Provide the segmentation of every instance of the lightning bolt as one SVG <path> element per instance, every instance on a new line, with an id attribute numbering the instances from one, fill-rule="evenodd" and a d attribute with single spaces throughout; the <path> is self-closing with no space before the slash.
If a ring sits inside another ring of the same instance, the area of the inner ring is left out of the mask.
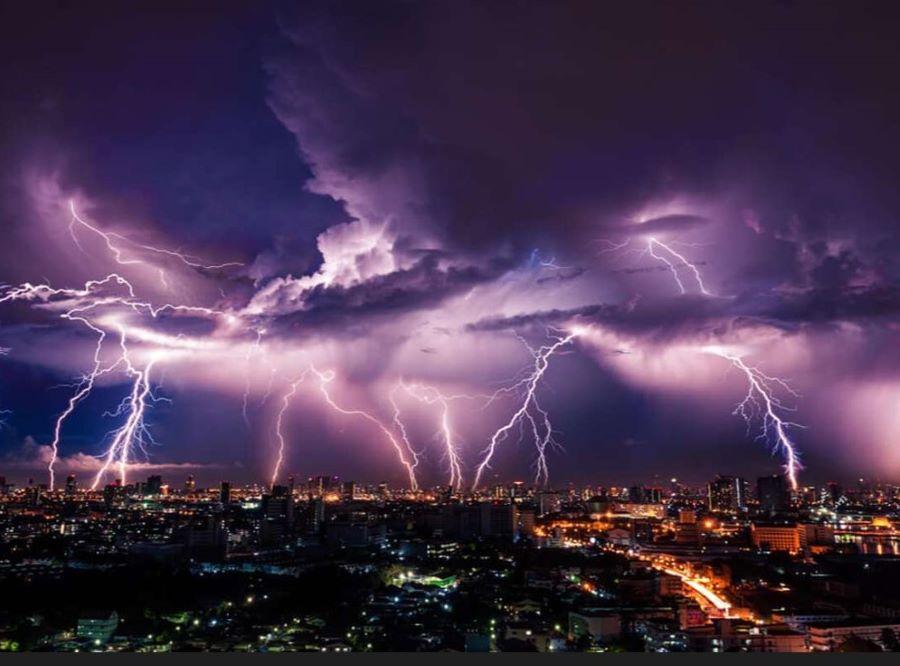
<path id="1" fill-rule="evenodd" d="M 452 427 L 450 404 L 457 400 L 477 400 L 483 402 L 482 411 L 495 402 L 509 395 L 519 396 L 522 401 L 521 406 L 506 425 L 495 433 L 478 469 L 473 489 L 479 485 L 482 473 L 488 467 L 496 446 L 506 438 L 510 432 L 518 426 L 521 439 L 528 428 L 537 450 L 535 481 L 537 485 L 546 484 L 549 480 L 549 468 L 545 457 L 548 446 L 558 446 L 548 412 L 540 405 L 536 390 L 549 364 L 550 357 L 560 348 L 582 333 L 581 327 L 575 327 L 568 336 L 554 336 L 554 343 L 537 349 L 533 348 L 521 336 L 517 336 L 535 360 L 531 367 L 522 371 L 508 384 L 489 394 L 444 394 L 434 386 L 417 383 L 410 384 L 400 380 L 391 392 L 390 398 L 394 411 L 394 422 L 408 448 L 412 448 L 395 394 L 401 390 L 420 403 L 440 406 L 440 435 L 443 442 L 450 469 L 449 485 L 460 490 L 464 482 L 462 462 Z"/>
<path id="2" fill-rule="evenodd" d="M 148 262 L 135 258 L 125 258 L 125 251 L 115 242 L 120 242 L 137 249 L 175 259 L 188 267 L 199 270 L 217 270 L 232 267 L 238 267 L 244 265 L 239 262 L 226 262 L 218 264 L 203 264 L 195 257 L 176 251 L 135 242 L 115 232 L 107 232 L 92 224 L 79 215 L 74 200 L 69 200 L 69 206 L 71 217 L 68 229 L 74 244 L 84 251 L 78 240 L 76 228 L 81 227 L 100 237 L 118 264 L 123 265 L 144 265 Z M 164 271 L 157 267 L 164 286 L 168 287 Z"/>
<path id="3" fill-rule="evenodd" d="M 49 489 L 53 490 L 55 483 L 54 467 L 57 460 L 62 429 L 65 422 L 80 402 L 90 394 L 97 377 L 113 370 L 117 363 L 103 369 L 101 355 L 106 332 L 92 323 L 85 315 L 87 311 L 95 307 L 103 298 L 86 306 L 76 306 L 62 314 L 61 318 L 77 321 L 83 324 L 97 335 L 92 369 L 77 383 L 75 392 L 70 398 L 65 409 L 57 416 L 54 426 L 50 460 L 48 464 Z M 58 296 L 81 303 L 83 299 L 92 295 L 96 289 L 114 283 L 127 286 L 129 295 L 134 295 L 130 284 L 120 276 L 113 274 L 101 280 L 88 281 L 83 289 L 56 289 L 44 284 L 34 285 L 28 283 L 9 289 L 0 299 L 0 303 L 17 300 L 31 301 L 36 299 L 46 302 L 51 298 Z"/>
<path id="4" fill-rule="evenodd" d="M 626 254 L 634 253 L 638 256 L 648 255 L 662 264 L 671 274 L 679 291 L 683 296 L 688 290 L 679 272 L 679 268 L 687 269 L 691 274 L 701 294 L 708 296 L 715 295 L 707 289 L 698 266 L 672 247 L 672 243 L 665 243 L 655 237 L 647 237 L 645 246 L 641 249 L 630 247 L 633 239 L 627 239 L 621 242 L 617 243 L 607 239 L 596 239 L 597 243 L 601 243 L 605 246 L 597 252 L 601 255 L 609 253 L 622 252 Z"/>
<path id="5" fill-rule="evenodd" d="M 4 409 L 0 409 L 0 430 L 6 424 L 3 417 L 12 414 L 11 410 Z M 11 349 L 6 347 L 0 347 L 0 356 L 4 356 L 8 355 Z"/>
<path id="6" fill-rule="evenodd" d="M 290 383 L 287 390 L 282 397 L 281 406 L 277 414 L 275 425 L 275 434 L 278 445 L 276 459 L 271 478 L 270 487 L 274 487 L 280 474 L 284 459 L 284 455 L 286 446 L 286 441 L 283 429 L 283 422 L 285 414 L 290 405 L 293 398 L 296 394 L 299 385 L 305 380 L 305 371 L 302 375 Z"/>
<path id="7" fill-rule="evenodd" d="M 250 365 L 252 358 L 255 353 L 260 353 L 261 349 L 261 341 L 265 331 L 264 329 L 257 329 L 255 342 L 252 346 L 248 347 L 245 359 L 247 365 L 245 386 L 242 398 L 242 418 L 247 428 L 250 427 L 248 412 L 250 391 L 251 391 L 250 378 Z"/>
<path id="8" fill-rule="evenodd" d="M 681 254 L 674 250 L 671 246 L 664 243 L 653 237 L 647 238 L 647 252 L 653 257 L 667 265 L 671 272 L 675 281 L 679 288 L 682 294 L 687 293 L 685 287 L 679 276 L 677 269 L 678 265 L 685 267 L 693 274 L 701 293 L 708 296 L 712 296 L 712 293 L 708 291 L 703 281 L 699 270 L 696 265 L 689 261 Z M 656 254 L 654 250 L 657 247 L 662 248 L 678 260 L 681 264 L 676 264 L 660 255 Z"/>
<path id="9" fill-rule="evenodd" d="M 143 441 L 150 439 L 143 420 L 148 401 L 153 398 L 149 382 L 149 373 L 152 362 L 142 370 L 135 367 L 128 354 L 126 326 L 116 318 L 106 320 L 107 327 L 112 327 L 119 332 L 119 353 L 109 364 L 103 365 L 103 353 L 107 330 L 91 316 L 98 309 L 109 306 L 120 306 L 137 313 L 145 313 L 155 318 L 164 313 L 231 319 L 234 315 L 209 308 L 168 303 L 158 306 L 136 299 L 134 287 L 127 279 L 115 272 L 101 279 L 87 281 L 83 288 L 55 288 L 47 284 L 24 283 L 16 287 L 7 287 L 0 297 L 0 304 L 12 301 L 38 302 L 45 304 L 56 303 L 68 308 L 60 314 L 60 318 L 80 323 L 96 336 L 92 367 L 79 380 L 63 411 L 55 419 L 51 444 L 51 456 L 48 464 L 49 488 L 53 490 L 55 483 L 55 469 L 64 424 L 76 409 L 91 393 L 98 377 L 113 372 L 123 365 L 125 374 L 133 380 L 131 397 L 124 403 L 130 412 L 124 425 L 113 434 L 112 444 L 105 455 L 103 466 L 95 481 L 96 485 L 112 462 L 117 461 L 124 481 L 128 461 L 135 446 L 143 447 Z M 109 287 L 121 289 L 121 295 L 103 293 Z M 125 406 L 120 406 L 119 415 L 125 411 Z"/>
<path id="10" fill-rule="evenodd" d="M 534 249 L 531 254 L 529 260 L 529 264 L 533 267 L 545 268 L 557 270 L 565 270 L 571 268 L 571 266 L 563 266 L 556 263 L 555 256 L 545 260 L 538 249 Z"/>
<path id="11" fill-rule="evenodd" d="M 549 365 L 550 358 L 561 348 L 567 345 L 580 335 L 580 329 L 576 328 L 565 335 L 555 336 L 552 343 L 535 349 L 528 347 L 534 358 L 534 363 L 530 373 L 517 383 L 515 387 L 521 387 L 523 395 L 522 402 L 506 423 L 494 432 L 484 453 L 482 460 L 477 466 L 472 488 L 477 489 L 484 473 L 488 468 L 497 448 L 517 426 L 521 426 L 527 421 L 532 427 L 538 450 L 538 478 L 547 471 L 545 455 L 546 446 L 552 441 L 552 431 L 546 411 L 541 408 L 536 397 L 537 388 Z M 542 435 L 539 431 L 539 421 L 546 430 Z M 533 415 L 537 412 L 538 418 Z"/>
<path id="12" fill-rule="evenodd" d="M 264 404 L 268 399 L 273 389 L 274 384 L 274 380 L 277 373 L 277 368 L 271 365 L 269 378 L 266 389 L 259 401 L 259 404 Z"/>
<path id="13" fill-rule="evenodd" d="M 112 464 L 118 466 L 119 478 L 124 486 L 127 482 L 127 468 L 136 446 L 144 452 L 144 442 L 152 440 L 144 420 L 148 403 L 153 398 L 150 380 L 150 373 L 156 361 L 152 360 L 141 371 L 128 362 L 128 374 L 134 379 L 129 397 L 122 404 L 122 408 L 114 414 L 118 415 L 122 410 L 127 412 L 125 423 L 113 433 L 112 441 L 103 458 L 104 462 L 98 471 L 91 486 L 91 490 L 96 490 Z"/>
<path id="14" fill-rule="evenodd" d="M 106 337 L 106 332 L 90 323 L 86 318 L 75 315 L 68 317 L 80 321 L 97 334 L 97 340 L 94 352 L 93 363 L 90 371 L 82 377 L 76 388 L 75 393 L 71 395 L 65 408 L 57 417 L 54 426 L 51 444 L 51 457 L 48 464 L 49 488 L 52 492 L 55 484 L 55 473 L 54 468 L 58 457 L 63 425 L 68 418 L 75 410 L 78 404 L 90 394 L 98 377 L 114 370 L 118 364 L 118 360 L 113 364 L 104 368 L 102 364 L 102 356 L 103 343 Z"/>
<path id="15" fill-rule="evenodd" d="M 548 446 L 557 444 L 553 437 L 553 429 L 547 412 L 540 405 L 535 395 L 532 399 L 535 414 L 531 412 L 526 412 L 525 416 L 530 426 L 537 451 L 536 468 L 534 483 L 538 486 L 546 485 L 549 481 L 549 469 L 546 458 L 546 453 Z"/>
<path id="16" fill-rule="evenodd" d="M 408 440 L 402 438 L 403 444 L 386 425 L 370 413 L 357 409 L 348 409 L 341 406 L 333 399 L 328 389 L 329 384 L 335 379 L 336 374 L 333 370 L 321 371 L 310 365 L 310 370 L 315 374 L 319 381 L 319 389 L 326 403 L 336 411 L 344 415 L 357 416 L 369 421 L 381 431 L 394 449 L 401 463 L 407 471 L 410 487 L 414 491 L 419 489 L 415 471 L 419 461 L 418 456 L 413 448 L 408 445 Z"/>
<path id="17" fill-rule="evenodd" d="M 755 418 L 761 418 L 761 429 L 756 439 L 770 444 L 776 452 L 781 453 L 785 460 L 784 472 L 793 490 L 798 489 L 798 474 L 802 467 L 797 449 L 789 434 L 790 428 L 804 428 L 799 424 L 785 419 L 780 415 L 780 411 L 794 411 L 783 404 L 777 394 L 779 388 L 794 397 L 800 397 L 784 380 L 766 374 L 756 367 L 748 365 L 741 356 L 718 347 L 706 347 L 704 351 L 727 360 L 745 376 L 748 384 L 747 394 L 738 404 L 733 413 L 740 416 L 746 421 L 749 433 Z"/>
<path id="18" fill-rule="evenodd" d="M 407 395 L 420 402 L 431 406 L 436 405 L 440 407 L 440 432 L 449 466 L 449 485 L 457 490 L 461 489 L 463 482 L 462 462 L 457 447 L 451 423 L 450 406 L 450 401 L 458 397 L 469 397 L 467 396 L 445 396 L 436 387 L 419 384 L 407 384 L 401 380 L 390 393 L 390 400 L 394 409 L 394 421 L 402 437 L 408 448 L 412 449 L 408 439 L 405 426 L 401 419 L 400 410 L 394 394 L 399 390 L 403 390 Z"/>
<path id="19" fill-rule="evenodd" d="M 167 314 L 214 319 L 232 327 L 244 321 L 238 313 L 211 308 L 177 303 L 156 304 L 138 298 L 131 282 L 116 272 L 101 279 L 87 281 L 83 288 L 55 288 L 48 284 L 24 283 L 16 287 L 0 286 L 0 304 L 12 301 L 39 302 L 38 307 L 63 310 L 61 318 L 78 322 L 96 336 L 92 366 L 73 386 L 73 391 L 64 409 L 55 419 L 48 470 L 51 490 L 55 484 L 55 467 L 64 426 L 76 409 L 92 392 L 99 377 L 120 370 L 129 378 L 130 390 L 110 417 L 125 417 L 124 423 L 107 435 L 108 444 L 91 488 L 96 488 L 111 468 L 116 467 L 123 482 L 127 479 L 128 466 L 137 451 L 146 452 L 145 443 L 154 443 L 145 421 L 149 406 L 159 400 L 152 392 L 151 375 L 155 365 L 163 359 L 167 346 L 188 351 L 215 348 L 215 343 L 180 335 L 171 335 L 128 324 L 119 315 L 103 314 L 108 308 L 123 308 L 139 315 L 155 318 Z M 114 232 L 105 231 L 79 214 L 74 201 L 69 201 L 69 233 L 75 245 L 84 251 L 79 241 L 79 231 L 88 232 L 100 238 L 116 263 L 122 266 L 147 266 L 158 269 L 163 286 L 167 286 L 165 271 L 136 253 L 143 252 L 178 260 L 183 265 L 200 270 L 211 270 L 241 265 L 237 262 L 205 264 L 185 253 L 138 243 Z M 327 404 L 341 414 L 361 417 L 376 425 L 387 438 L 407 471 L 412 489 L 418 489 L 415 471 L 419 459 L 404 434 L 402 444 L 388 426 L 364 410 L 343 408 L 332 396 L 328 386 L 335 376 L 333 371 L 321 372 L 312 368 L 319 380 L 319 389 Z M 299 381 L 291 383 L 289 395 L 284 396 L 275 427 L 279 448 L 272 481 L 276 481 L 283 463 L 286 443 L 283 431 L 285 413 Z M 146 343 L 161 348 L 141 368 L 129 354 L 129 343 Z M 116 355 L 108 361 L 107 342 L 110 331 L 118 332 L 119 343 Z M 251 329 L 256 331 L 256 342 L 246 352 L 248 366 L 254 354 L 261 353 L 263 330 Z M 246 422 L 250 388 L 248 376 L 241 412 Z M 273 366 L 267 396 L 278 370 Z M 458 459 L 454 459 L 454 469 L 458 471 Z M 119 293 L 108 293 L 111 288 Z"/>
<path id="20" fill-rule="evenodd" d="M 55 419 L 48 470 L 50 490 L 55 486 L 54 467 L 58 457 L 63 426 L 79 404 L 91 394 L 97 378 L 124 365 L 126 375 L 133 379 L 130 397 L 120 405 L 117 415 L 129 411 L 125 424 L 112 435 L 112 443 L 104 458 L 104 463 L 94 482 L 95 487 L 113 462 L 117 460 L 124 483 L 127 465 L 135 445 L 143 449 L 143 440 L 150 438 L 143 421 L 148 399 L 152 398 L 149 376 L 153 361 L 142 370 L 136 368 L 129 358 L 124 325 L 117 321 L 112 323 L 120 332 L 120 353 L 110 365 L 103 366 L 102 354 L 107 331 L 87 314 L 103 306 L 123 306 L 137 313 L 145 313 L 154 318 L 165 312 L 205 317 L 220 317 L 231 323 L 237 321 L 231 313 L 204 307 L 169 303 L 158 306 L 137 299 L 133 285 L 121 275 L 113 273 L 99 280 L 89 280 L 82 289 L 54 288 L 47 284 L 26 283 L 6 290 L 0 299 L 0 303 L 17 300 L 49 302 L 51 298 L 74 302 L 74 306 L 62 314 L 61 318 L 79 322 L 97 335 L 92 367 L 79 381 L 65 408 Z M 75 229 L 84 229 L 100 237 L 118 265 L 151 265 L 142 259 L 126 256 L 122 243 L 144 251 L 172 258 L 193 269 L 212 270 L 242 265 L 237 262 L 207 265 L 184 253 L 134 242 L 114 232 L 105 232 L 79 215 L 74 200 L 69 200 L 70 214 L 69 233 L 76 246 L 84 252 Z M 96 296 L 96 292 L 108 286 L 123 287 L 126 293 L 121 296 Z M 156 266 L 164 287 L 168 287 L 164 270 Z"/>

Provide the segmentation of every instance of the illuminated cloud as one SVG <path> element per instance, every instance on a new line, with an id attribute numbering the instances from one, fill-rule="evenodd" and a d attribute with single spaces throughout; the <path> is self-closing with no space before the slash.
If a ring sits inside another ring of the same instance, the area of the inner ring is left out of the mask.
<path id="1" fill-rule="evenodd" d="M 164 124 L 148 104 L 125 104 L 132 114 L 92 119 L 97 109 L 72 93 L 61 97 L 81 112 L 84 136 L 68 151 L 31 147 L 7 159 L 9 233 L 1 250 L 3 294 L 19 294 L 0 305 L 0 381 L 32 381 L 33 396 L 3 418 L 12 426 L 25 417 L 46 463 L 54 424 L 71 394 L 42 386 L 82 380 L 94 366 L 98 336 L 104 334 L 100 360 L 95 392 L 62 427 L 58 463 L 96 472 L 104 434 L 123 422 L 89 413 L 129 395 L 144 368 L 153 363 L 154 385 L 173 405 L 153 420 L 169 437 L 128 461 L 129 467 L 192 459 L 199 443 L 177 435 L 197 427 L 194 410 L 217 404 L 223 459 L 247 458 L 246 475 L 271 480 L 276 443 L 283 439 L 283 471 L 377 473 L 408 483 L 407 469 L 383 431 L 326 405 L 309 368 L 328 373 L 330 395 L 345 411 L 364 412 L 400 438 L 391 396 L 397 386 L 421 386 L 400 405 L 421 483 L 471 481 L 493 437 L 523 404 L 532 406 L 513 425 L 528 434 L 545 410 L 566 453 L 504 441 L 491 463 L 495 477 L 583 473 L 623 442 L 642 442 L 621 473 L 639 477 L 679 445 L 686 459 L 711 459 L 725 445 L 757 451 L 732 411 L 748 389 L 738 365 L 710 349 L 732 352 L 797 390 L 798 441 L 810 475 L 831 474 L 840 455 L 864 440 L 869 471 L 892 459 L 897 425 L 874 406 L 888 403 L 900 378 L 900 284 L 893 176 L 845 177 L 843 148 L 828 152 L 835 133 L 817 125 L 832 89 L 804 70 L 792 74 L 812 91 L 775 91 L 767 67 L 783 68 L 715 7 L 614 11 L 583 6 L 570 15 L 548 4 L 423 3 L 307 3 L 280 16 L 281 40 L 262 57 L 268 92 L 252 101 L 266 113 L 230 132 L 214 130 L 205 156 L 172 139 L 163 162 L 133 138 Z M 542 371 L 535 402 L 511 389 L 485 407 L 482 397 L 515 386 L 534 369 L 534 349 L 576 331 Z M 194 138 L 228 105 L 199 110 L 184 98 L 163 118 Z M 866 146 L 874 166 L 891 138 L 864 133 L 870 110 L 857 109 L 845 127 L 849 147 Z M 253 149 L 257 137 L 268 147 L 239 177 L 207 190 L 208 178 Z M 804 12 L 787 7 L 774 54 L 819 48 L 791 37 Z M 273 427 L 283 395 L 306 372 L 284 414 L 282 438 Z M 709 43 L 732 34 L 720 59 L 684 45 Z M 243 131 L 251 137 L 224 156 L 217 147 Z M 745 53 L 757 54 L 766 66 L 745 70 Z M 877 48 L 878 40 L 847 44 L 851 52 Z M 278 179 L 287 158 L 301 173 Z M 666 76 L 658 76 L 659 50 L 668 52 Z M 758 449 L 761 472 L 778 465 Z M 60 290 L 13 291 L 25 282 Z M 271 185 L 247 185 L 262 168 Z M 6 442 L 20 444 L 13 428 L 5 428 Z M 0 400 L 15 401 L 14 389 L 5 388 Z"/>

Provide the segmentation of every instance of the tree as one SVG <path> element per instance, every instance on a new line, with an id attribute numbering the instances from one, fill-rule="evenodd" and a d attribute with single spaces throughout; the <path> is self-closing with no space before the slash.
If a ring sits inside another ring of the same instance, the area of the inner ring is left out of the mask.
<path id="1" fill-rule="evenodd" d="M 581 652 L 585 652 L 593 646 L 593 640 L 591 636 L 587 633 L 582 633 L 578 638 L 575 644 L 577 650 Z"/>
<path id="2" fill-rule="evenodd" d="M 860 637 L 852 633 L 844 640 L 844 642 L 835 649 L 835 652 L 841 653 L 854 652 L 882 652 L 882 648 L 878 644 L 873 641 Z"/>

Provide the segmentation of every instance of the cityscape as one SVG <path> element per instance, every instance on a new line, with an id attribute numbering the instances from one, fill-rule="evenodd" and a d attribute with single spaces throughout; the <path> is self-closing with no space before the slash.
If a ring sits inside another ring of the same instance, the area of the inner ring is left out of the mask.
<path id="1" fill-rule="evenodd" d="M 145 0 L 0 0 L 0 653 L 736 653 L 900 652 L 900 89 L 900 3 L 877 0 Z"/>
<path id="2" fill-rule="evenodd" d="M 201 489 L 191 476 L 175 484 L 156 474 L 131 485 L 112 483 L 97 491 L 85 490 L 71 474 L 60 489 L 3 483 L 0 499 L 0 585 L 4 598 L 18 600 L 2 614 L 1 650 L 123 652 L 218 651 L 265 652 L 370 652 L 374 651 L 651 652 L 872 652 L 900 650 L 900 486 L 862 480 L 843 486 L 835 482 L 791 492 L 780 474 L 750 481 L 721 474 L 699 489 L 672 480 L 663 486 L 537 488 L 522 482 L 496 485 L 477 493 L 458 493 L 448 486 L 416 491 L 322 476 L 271 487 L 220 485 Z"/>

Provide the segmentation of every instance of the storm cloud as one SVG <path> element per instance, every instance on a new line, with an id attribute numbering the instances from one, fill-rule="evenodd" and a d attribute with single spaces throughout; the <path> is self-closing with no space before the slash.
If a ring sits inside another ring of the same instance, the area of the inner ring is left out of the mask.
<path id="1" fill-rule="evenodd" d="M 105 291 L 12 299 L 0 305 L 0 408 L 10 405 L 5 436 L 12 469 L 25 433 L 35 437 L 25 459 L 42 459 L 63 394 L 46 390 L 90 368 L 94 331 L 66 314 L 79 305 L 109 337 L 128 336 L 137 364 L 159 359 L 161 391 L 174 397 L 155 425 L 169 435 L 166 445 L 149 451 L 175 467 L 257 455 L 239 474 L 257 474 L 269 464 L 276 397 L 307 369 L 289 464 L 304 473 L 382 474 L 396 480 L 377 433 L 325 416 L 311 367 L 329 369 L 337 399 L 391 421 L 390 387 L 419 380 L 454 394 L 481 395 L 528 370 L 541 344 L 578 332 L 549 366 L 540 388 L 568 452 L 552 459 L 562 478 L 599 474 L 647 477 L 658 467 L 700 475 L 736 470 L 722 443 L 743 442 L 751 472 L 777 466 L 731 413 L 746 387 L 710 349 L 738 353 L 799 389 L 800 444 L 811 476 L 900 472 L 895 419 L 873 418 L 867 404 L 885 404 L 900 386 L 900 197 L 894 180 L 900 171 L 900 94 L 890 85 L 899 56 L 895 8 L 886 3 L 762 2 L 736 10 L 722 3 L 462 2 L 306 2 L 274 7 L 226 3 L 214 20 L 189 11 L 178 26 L 161 7 L 147 13 L 145 32 L 114 10 L 95 5 L 74 15 L 59 6 L 46 16 L 22 10 L 4 70 L 12 84 L 4 111 L 3 202 L 10 236 L 0 249 L 4 295 L 23 282 L 75 289 L 115 271 L 134 289 L 123 304 Z M 91 404 L 62 440 L 63 456 L 92 468 L 110 420 Z M 484 412 L 460 406 L 468 473 L 510 405 L 501 402 Z M 194 412 L 219 401 L 221 452 L 177 435 L 199 432 Z M 498 478 L 532 473 L 533 456 L 507 446 L 496 464 Z M 140 247 L 150 245 L 239 266 L 202 270 Z M 71 222 L 70 203 L 122 245 L 121 254 Z M 421 463 L 428 480 L 443 479 L 445 462 L 433 451 Z M 112 372 L 102 380 L 100 403 L 130 379 Z M 72 37 L 96 24 L 110 28 L 86 45 Z M 597 453 L 640 440 L 614 461 Z M 142 304 L 176 303 L 187 309 L 157 311 Z M 157 58 L 158 39 L 172 46 Z"/>

